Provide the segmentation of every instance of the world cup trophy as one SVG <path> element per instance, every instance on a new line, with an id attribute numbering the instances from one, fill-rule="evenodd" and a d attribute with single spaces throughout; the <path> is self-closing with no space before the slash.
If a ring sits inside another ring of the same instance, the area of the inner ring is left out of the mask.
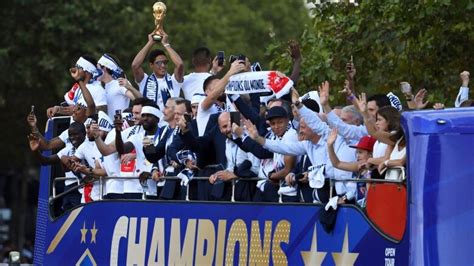
<path id="1" fill-rule="evenodd" d="M 153 40 L 159 42 L 162 38 L 161 33 L 163 30 L 163 25 L 166 14 L 167 7 L 166 6 L 163 2 L 155 2 L 153 6 L 153 15 L 155 19 L 155 26 L 156 26 L 152 36 Z"/>

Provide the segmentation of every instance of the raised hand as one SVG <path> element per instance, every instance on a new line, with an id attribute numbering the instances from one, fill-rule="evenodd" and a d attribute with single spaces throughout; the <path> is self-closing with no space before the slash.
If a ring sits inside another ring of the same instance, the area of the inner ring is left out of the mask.
<path id="1" fill-rule="evenodd" d="M 100 133 L 98 124 L 95 122 L 93 122 L 90 126 L 90 130 L 94 138 L 96 138 L 100 136 Z"/>
<path id="2" fill-rule="evenodd" d="M 216 74 L 220 72 L 225 66 L 226 65 L 226 61 L 224 57 L 224 62 L 222 66 L 219 66 L 217 56 L 215 56 L 212 62 L 212 64 L 211 73 L 215 75 Z"/>
<path id="3" fill-rule="evenodd" d="M 301 53 L 298 42 L 294 40 L 290 40 L 288 43 L 288 51 L 290 55 L 290 56 L 294 61 L 302 59 L 301 58 Z"/>
<path id="4" fill-rule="evenodd" d="M 243 136 L 244 132 L 243 128 L 236 124 L 237 123 L 232 123 L 232 132 L 240 138 Z"/>
<path id="5" fill-rule="evenodd" d="M 255 125 L 249 120 L 245 119 L 244 122 L 245 127 L 246 127 L 250 137 L 254 140 L 256 140 L 257 137 L 259 137 L 259 134 L 257 129 Z"/>
<path id="6" fill-rule="evenodd" d="M 337 128 L 334 128 L 330 131 L 332 132 L 328 135 L 327 142 L 328 145 L 333 145 L 335 142 L 337 138 L 337 134 L 338 132 Z"/>
<path id="7" fill-rule="evenodd" d="M 69 69 L 70 74 L 72 78 L 76 81 L 84 81 L 85 76 L 85 72 L 81 69 L 76 67 L 73 67 Z"/>
<path id="8" fill-rule="evenodd" d="M 468 87 L 469 82 L 469 78 L 470 74 L 468 71 L 464 71 L 460 73 L 460 77 L 462 82 L 462 86 L 464 87 Z"/>
<path id="9" fill-rule="evenodd" d="M 361 94 L 358 99 L 356 96 L 354 99 L 354 105 L 358 110 L 361 113 L 365 113 L 367 110 L 367 104 L 366 95 L 365 93 L 361 93 Z"/>
<path id="10" fill-rule="evenodd" d="M 349 96 L 353 94 L 349 80 L 345 80 L 344 86 L 343 90 L 339 91 L 339 93 L 345 93 L 347 97 L 348 96 Z"/>
<path id="11" fill-rule="evenodd" d="M 328 81 L 326 81 L 322 83 L 321 84 L 319 87 L 319 92 L 320 102 L 322 106 L 327 106 L 329 103 L 329 95 L 330 85 Z"/>
<path id="12" fill-rule="evenodd" d="M 35 114 L 33 113 L 29 113 L 29 115 L 27 117 L 27 121 L 28 125 L 32 128 L 30 129 L 35 129 L 37 124 L 37 120 Z"/>
<path id="13" fill-rule="evenodd" d="M 351 58 L 351 61 L 346 64 L 346 76 L 348 80 L 353 81 L 356 74 L 356 69 L 352 60 L 352 56 Z"/>
<path id="14" fill-rule="evenodd" d="M 167 47 L 169 44 L 169 40 L 168 35 L 163 29 L 162 31 L 161 29 L 160 34 L 162 37 L 161 42 L 164 47 Z"/>
<path id="15" fill-rule="evenodd" d="M 113 121 L 115 129 L 120 132 L 122 131 L 123 121 L 122 116 L 120 114 L 116 114 L 115 116 L 114 114 L 114 121 Z"/>
<path id="16" fill-rule="evenodd" d="M 297 91 L 293 86 L 291 89 L 291 95 L 292 103 L 294 103 L 298 101 L 299 101 L 300 96 L 299 95 Z"/>
<path id="17" fill-rule="evenodd" d="M 241 72 L 245 70 L 246 70 L 245 60 L 235 60 L 231 65 L 230 70 L 229 68 L 228 74 L 233 75 Z"/>
<path id="18" fill-rule="evenodd" d="M 427 93 L 427 90 L 423 88 L 419 91 L 417 93 L 414 98 L 415 108 L 419 110 L 420 109 L 424 109 L 427 105 L 429 102 L 429 100 L 428 100 L 424 102 L 425 97 Z"/>

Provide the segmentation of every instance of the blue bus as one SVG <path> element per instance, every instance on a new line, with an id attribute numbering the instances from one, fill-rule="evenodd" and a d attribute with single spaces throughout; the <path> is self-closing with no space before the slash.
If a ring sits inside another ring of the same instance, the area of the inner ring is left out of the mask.
<path id="1" fill-rule="evenodd" d="M 333 231 L 326 233 L 319 219 L 323 205 L 302 203 L 265 203 L 131 200 L 102 200 L 83 204 L 61 214 L 54 212 L 62 193 L 56 193 L 58 170 L 53 166 L 42 167 L 41 171 L 34 258 L 35 265 L 260 265 L 473 265 L 472 245 L 474 238 L 474 108 L 404 112 L 402 122 L 407 140 L 406 182 L 373 182 L 369 191 L 365 208 L 349 204 L 339 206 Z M 45 137 L 50 138 L 68 123 L 68 119 L 56 118 L 48 121 Z"/>

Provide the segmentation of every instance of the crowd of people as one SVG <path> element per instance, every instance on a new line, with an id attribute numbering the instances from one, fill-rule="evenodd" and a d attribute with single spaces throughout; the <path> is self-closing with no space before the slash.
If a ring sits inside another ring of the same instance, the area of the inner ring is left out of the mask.
<path id="1" fill-rule="evenodd" d="M 347 105 L 331 107 L 329 99 L 334 92 L 327 81 L 320 84 L 319 89 L 300 96 L 296 89 L 302 58 L 297 42 L 291 41 L 288 46 L 294 67 L 289 76 L 295 86 L 283 97 L 256 94 L 225 94 L 225 88 L 232 76 L 241 73 L 261 70 L 259 66 L 243 55 L 233 56 L 228 62 L 215 56 L 205 47 L 195 48 L 192 59 L 193 71 L 185 76 L 182 58 L 172 47 L 167 34 L 163 30 L 161 42 L 154 41 L 151 33 L 146 43 L 136 55 L 132 63 L 133 80 L 126 79 L 118 60 L 110 54 L 103 54 L 97 62 L 92 56 L 83 55 L 69 71 L 75 85 L 65 94 L 63 103 L 47 109 L 48 118 L 63 115 L 71 116 L 71 123 L 68 129 L 53 139 L 46 140 L 38 129 L 35 115 L 33 111 L 26 117 L 31 130 L 29 141 L 31 150 L 42 164 L 61 164 L 65 170 L 65 190 L 71 191 L 63 197 L 62 209 L 67 210 L 79 204 L 102 199 L 198 200 L 229 201 L 233 193 L 235 201 L 273 202 L 342 203 L 364 205 L 365 196 L 370 186 L 364 183 L 356 183 L 354 179 L 373 178 L 402 181 L 404 177 L 400 169 L 406 162 L 406 143 L 400 121 L 400 113 L 407 109 L 422 109 L 427 107 L 426 90 L 421 88 L 415 95 L 408 83 L 402 83 L 402 100 L 393 93 L 367 96 L 364 92 L 357 93 L 355 81 L 356 70 L 352 60 L 347 64 L 345 85 L 341 92 L 347 97 Z M 456 107 L 473 105 L 469 97 L 469 72 L 460 73 L 462 84 L 455 102 Z M 106 176 L 103 194 L 99 189 L 98 178 Z M 41 155 L 43 150 L 59 150 L 51 156 Z M 167 73 L 169 63 L 174 66 L 173 73 Z M 144 64 L 151 68 L 151 73 L 145 73 Z M 433 108 L 442 109 L 442 104 L 435 104 Z M 224 74 L 225 63 L 230 66 Z"/>

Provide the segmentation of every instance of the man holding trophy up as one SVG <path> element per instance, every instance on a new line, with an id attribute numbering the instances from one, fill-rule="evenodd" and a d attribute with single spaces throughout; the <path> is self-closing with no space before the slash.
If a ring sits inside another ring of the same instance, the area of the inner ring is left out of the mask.
<path id="1" fill-rule="evenodd" d="M 166 102 L 170 98 L 179 96 L 183 80 L 184 72 L 184 66 L 181 58 L 171 46 L 167 35 L 163 28 L 163 24 L 166 13 L 166 5 L 161 2 L 156 2 L 153 6 L 153 15 L 155 19 L 155 30 L 148 35 L 148 41 L 142 49 L 136 55 L 132 63 L 132 69 L 135 81 L 139 85 L 139 89 L 143 96 L 156 102 L 161 112 L 163 112 Z M 149 75 L 144 72 L 142 65 L 148 53 L 149 67 L 152 69 L 152 73 Z M 168 57 L 170 58 L 175 67 L 172 75 L 167 74 Z M 163 46 L 164 50 L 159 49 L 155 49 L 149 52 L 155 43 L 159 43 Z M 162 121 L 162 114 L 159 121 Z"/>

